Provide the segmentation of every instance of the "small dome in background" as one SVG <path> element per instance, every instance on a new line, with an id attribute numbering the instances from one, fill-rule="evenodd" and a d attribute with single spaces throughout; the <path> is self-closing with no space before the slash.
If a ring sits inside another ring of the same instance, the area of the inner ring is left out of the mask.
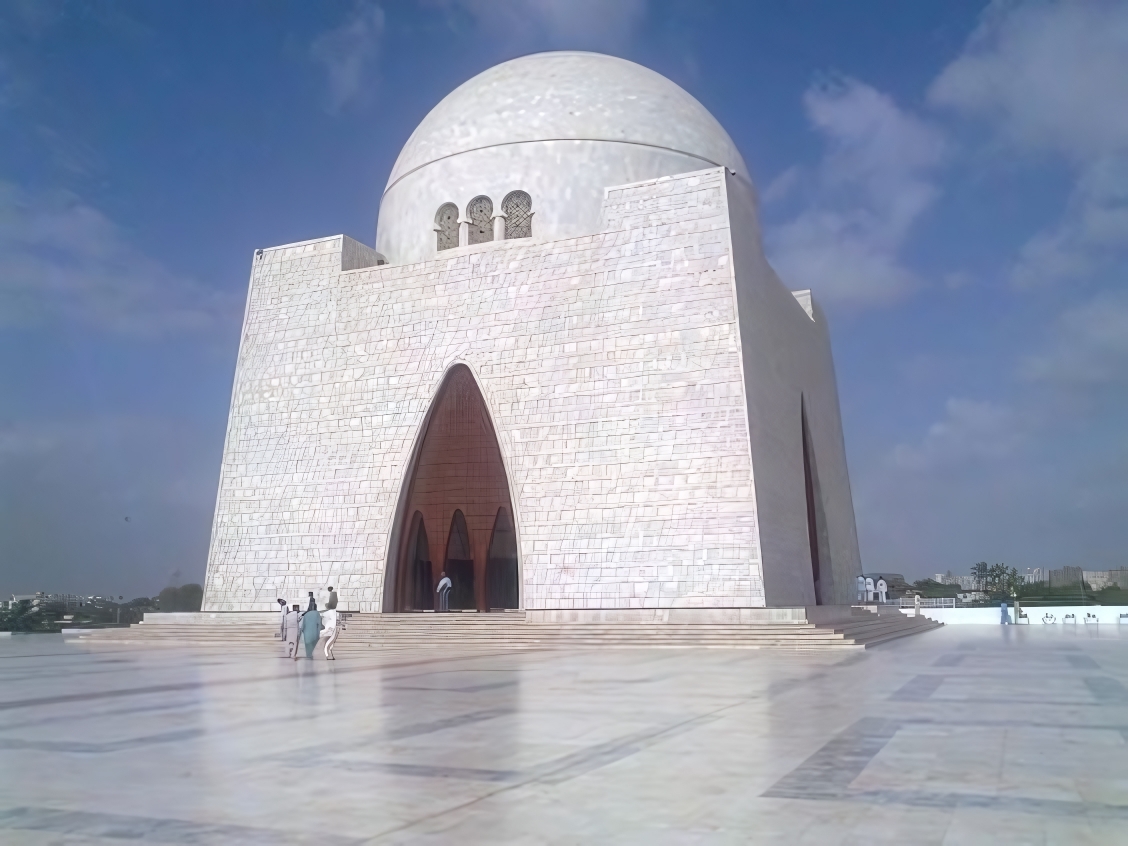
<path id="1" fill-rule="evenodd" d="M 427 115 L 406 143 L 393 168 L 381 206 L 376 247 L 396 264 L 436 257 L 436 213 L 443 204 L 452 203 L 465 215 L 468 202 L 479 196 L 490 197 L 496 210 L 510 191 L 525 191 L 532 199 L 534 240 L 552 240 L 597 232 L 604 187 L 724 165 L 749 179 L 743 159 L 723 127 L 696 99 L 665 77 L 635 63 L 606 55 L 578 52 L 555 52 L 531 55 L 497 65 L 459 86 Z"/>

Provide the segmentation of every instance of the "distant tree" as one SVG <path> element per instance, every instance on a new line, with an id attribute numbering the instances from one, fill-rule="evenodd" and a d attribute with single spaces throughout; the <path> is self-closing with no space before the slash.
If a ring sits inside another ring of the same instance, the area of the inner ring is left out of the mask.
<path id="1" fill-rule="evenodd" d="M 960 589 L 958 585 L 941 584 L 930 578 L 926 578 L 914 582 L 912 586 L 916 591 L 920 592 L 922 596 L 931 598 L 950 597 L 954 597 Z"/>
<path id="2" fill-rule="evenodd" d="M 1017 594 L 1022 583 L 1022 579 L 1016 568 L 1008 567 L 1002 563 L 988 566 L 983 582 L 986 591 L 996 596 L 1010 597 Z"/>
<path id="3" fill-rule="evenodd" d="M 201 610 L 202 606 L 203 589 L 201 585 L 194 583 L 190 583 L 180 587 L 180 593 L 182 610 L 197 612 Z"/>
<path id="4" fill-rule="evenodd" d="M 979 562 L 971 567 L 971 574 L 978 582 L 980 587 L 986 586 L 990 571 L 990 566 L 985 562 Z"/>
<path id="5" fill-rule="evenodd" d="M 162 590 L 158 598 L 159 610 L 163 612 L 189 612 L 200 611 L 202 604 L 202 586 L 193 583 L 178 587 L 168 587 Z"/>
<path id="6" fill-rule="evenodd" d="M 38 607 L 33 607 L 29 600 L 23 600 L 13 606 L 0 610 L 0 631 L 27 632 L 58 632 L 60 628 L 53 614 L 47 613 L 45 609 Z"/>

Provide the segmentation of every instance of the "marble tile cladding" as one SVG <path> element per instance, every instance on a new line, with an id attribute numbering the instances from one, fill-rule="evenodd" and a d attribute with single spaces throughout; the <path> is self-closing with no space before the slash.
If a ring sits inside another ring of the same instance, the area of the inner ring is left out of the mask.
<path id="1" fill-rule="evenodd" d="M 717 169 L 608 190 L 601 233 L 564 241 L 490 243 L 431 261 L 341 272 L 341 237 L 265 250 L 255 262 L 234 391 L 208 566 L 205 601 L 207 610 L 269 610 L 278 596 L 294 600 L 329 583 L 338 587 L 343 608 L 380 611 L 386 561 L 400 494 L 422 424 L 445 371 L 462 361 L 475 373 L 491 413 L 512 487 L 526 608 L 630 608 L 758 606 L 764 603 L 723 173 Z"/>

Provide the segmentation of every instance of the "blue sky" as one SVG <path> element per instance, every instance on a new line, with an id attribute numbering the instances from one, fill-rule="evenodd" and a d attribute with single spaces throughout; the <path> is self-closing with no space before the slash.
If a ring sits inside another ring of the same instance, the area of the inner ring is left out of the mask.
<path id="1" fill-rule="evenodd" d="M 342 232 L 372 244 L 380 192 L 401 145 L 428 110 L 458 84 L 501 60 L 546 49 L 595 49 L 643 63 L 684 86 L 715 114 L 741 148 L 760 190 L 768 255 L 791 288 L 812 287 L 830 316 L 864 567 L 917 577 L 986 560 L 1020 567 L 1128 565 L 1128 4 L 1108 2 L 664 2 L 635 0 L 423 0 L 411 2 L 9 2 L 0 6 L 0 593 L 46 590 L 148 594 L 173 581 L 202 581 L 246 285 L 253 249 Z"/>

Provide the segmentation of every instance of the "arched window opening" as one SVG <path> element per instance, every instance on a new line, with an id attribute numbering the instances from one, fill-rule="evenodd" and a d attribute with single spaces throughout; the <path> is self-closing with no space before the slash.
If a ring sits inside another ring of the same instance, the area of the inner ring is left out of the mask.
<path id="1" fill-rule="evenodd" d="M 459 227 L 457 206 L 453 203 L 446 203 L 439 208 L 435 218 L 437 242 L 437 250 L 441 251 L 459 246 Z"/>
<path id="2" fill-rule="evenodd" d="M 507 194 L 502 203 L 502 212 L 506 215 L 505 222 L 505 239 L 524 238 L 532 236 L 531 226 L 532 220 L 531 195 L 518 189 Z"/>
<path id="3" fill-rule="evenodd" d="M 486 573 L 486 580 L 488 605 L 489 609 L 515 609 L 519 607 L 518 565 L 515 533 L 507 512 L 505 508 L 500 508 L 497 514 L 488 550 Z"/>
<path id="4" fill-rule="evenodd" d="M 451 581 L 450 609 L 474 609 L 476 605 L 474 593 L 474 565 L 465 518 L 461 510 L 455 510 L 452 520 L 447 547 L 444 569 Z"/>
<path id="5" fill-rule="evenodd" d="M 404 604 L 405 610 L 434 610 L 434 582 L 432 562 L 430 556 L 427 536 L 422 515 L 416 511 L 413 522 L 416 526 L 411 538 L 408 557 L 409 565 L 409 577 Z"/>
<path id="6" fill-rule="evenodd" d="M 489 197 L 479 196 L 471 200 L 467 208 L 467 217 L 470 221 L 468 243 L 473 244 L 493 241 L 493 204 Z"/>

